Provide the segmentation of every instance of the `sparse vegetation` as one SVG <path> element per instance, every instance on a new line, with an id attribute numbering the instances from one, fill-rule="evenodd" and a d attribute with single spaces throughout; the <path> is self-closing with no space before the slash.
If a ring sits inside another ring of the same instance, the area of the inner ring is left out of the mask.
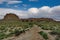
<path id="1" fill-rule="evenodd" d="M 38 33 L 41 35 L 42 35 L 42 37 L 46 40 L 48 39 L 47 33 L 46 33 L 42 31 Z"/>
<path id="2" fill-rule="evenodd" d="M 35 22 L 28 22 L 16 21 L 8 22 L 10 21 L 1 21 L 0 24 L 0 35 L 1 37 L 0 38 L 1 40 L 8 37 L 14 35 L 12 34 L 17 35 L 19 35 L 23 32 L 24 32 L 32 27 L 33 27 L 34 24 L 38 25 L 40 27 L 44 30 L 51 30 L 50 34 L 53 34 L 60 35 L 60 23 L 51 21 L 49 22 L 45 21 Z M 48 39 L 47 34 L 46 34 L 43 32 L 38 32 L 42 34 L 40 35 L 44 35 L 42 36 L 47 38 L 44 39 Z M 25 31 L 23 31 L 23 30 L 24 30 Z"/>
<path id="3" fill-rule="evenodd" d="M 20 30 L 22 31 L 16 30 L 15 30 L 13 34 L 15 34 L 15 36 L 19 36 L 21 33 L 25 33 L 25 30 Z"/>
<path id="4" fill-rule="evenodd" d="M 12 35 L 18 36 L 22 33 L 23 33 L 27 30 L 29 29 L 27 28 L 31 28 L 33 26 L 32 22 L 27 22 L 15 21 L 10 21 L 12 22 L 8 21 L 1 21 L 0 24 L 0 40 L 1 40 L 10 36 L 14 36 Z"/>
<path id="5" fill-rule="evenodd" d="M 1 21 L 0 24 L 0 34 L 1 32 L 0 37 L 1 35 L 0 39 L 2 39 L 10 36 L 14 34 L 14 35 L 18 35 L 22 32 L 23 32 L 29 29 L 32 27 L 33 27 L 34 24 L 38 25 L 40 27 L 44 30 L 51 30 L 50 34 L 53 34 L 60 35 L 60 23 L 51 21 L 49 22 L 45 21 L 35 22 L 28 22 L 16 21 L 8 22 L 10 21 Z M 44 37 L 48 36 L 43 32 L 39 32 L 43 34 L 40 34 L 44 36 Z M 47 39 L 47 38 L 46 37 L 46 39 Z M 23 30 L 24 30 L 24 31 L 23 31 Z"/>
<path id="6" fill-rule="evenodd" d="M 55 29 L 54 31 L 53 29 L 51 33 L 50 31 L 50 34 L 55 35 L 60 35 L 60 29 Z"/>

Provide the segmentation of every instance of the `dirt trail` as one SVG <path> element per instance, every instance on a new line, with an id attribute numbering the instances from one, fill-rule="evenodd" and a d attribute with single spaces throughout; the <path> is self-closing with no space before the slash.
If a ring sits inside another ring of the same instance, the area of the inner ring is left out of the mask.
<path id="1" fill-rule="evenodd" d="M 33 25 L 35 26 L 28 31 L 26 31 L 26 32 L 23 36 L 23 34 L 20 36 L 18 36 L 20 37 L 15 40 L 44 40 L 43 37 L 41 37 L 38 33 L 40 29 L 35 25 Z"/>

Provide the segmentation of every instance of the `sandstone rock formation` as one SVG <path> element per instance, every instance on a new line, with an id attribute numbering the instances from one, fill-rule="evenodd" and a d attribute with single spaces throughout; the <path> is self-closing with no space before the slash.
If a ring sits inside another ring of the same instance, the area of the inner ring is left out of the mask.
<path id="1" fill-rule="evenodd" d="M 10 13 L 10 14 L 5 15 L 3 20 L 5 20 L 10 21 L 19 20 L 19 17 L 17 15 L 13 14 Z"/>

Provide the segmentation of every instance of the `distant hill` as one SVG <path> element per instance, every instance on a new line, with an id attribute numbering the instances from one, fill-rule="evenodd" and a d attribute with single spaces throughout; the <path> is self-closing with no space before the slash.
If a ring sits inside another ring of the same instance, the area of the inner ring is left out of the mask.
<path id="1" fill-rule="evenodd" d="M 27 19 L 19 19 L 24 22 L 24 21 L 28 22 L 28 21 L 32 22 L 35 21 L 39 22 L 40 21 L 56 21 L 50 18 L 29 18 Z"/>
<path id="2" fill-rule="evenodd" d="M 28 21 L 26 22 L 31 21 L 31 22 L 34 21 L 39 21 L 37 22 L 42 21 L 56 21 L 50 18 L 34 18 L 22 19 L 18 19 L 20 18 L 16 15 L 11 13 L 9 14 L 7 14 L 5 15 L 3 20 L 8 21 L 18 21 L 19 20 L 25 22 L 23 21 Z"/>

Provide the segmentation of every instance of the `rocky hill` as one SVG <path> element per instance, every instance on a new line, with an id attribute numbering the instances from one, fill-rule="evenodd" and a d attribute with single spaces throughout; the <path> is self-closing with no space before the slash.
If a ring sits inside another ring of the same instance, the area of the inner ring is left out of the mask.
<path id="1" fill-rule="evenodd" d="M 14 14 L 10 14 L 12 13 L 8 14 L 5 15 L 3 20 L 10 21 L 12 21 L 17 20 L 15 21 L 19 20 L 19 17 Z"/>

